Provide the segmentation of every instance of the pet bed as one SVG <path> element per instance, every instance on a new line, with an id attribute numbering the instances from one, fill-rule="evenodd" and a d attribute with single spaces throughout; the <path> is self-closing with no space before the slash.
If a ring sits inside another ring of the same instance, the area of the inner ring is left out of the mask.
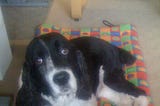
<path id="1" fill-rule="evenodd" d="M 147 94 L 150 101 L 150 102 L 149 106 L 153 106 L 153 103 L 150 95 L 150 91 L 149 86 L 147 80 L 146 67 L 144 61 L 143 55 L 138 41 L 138 35 L 134 26 L 129 24 L 121 25 L 110 27 L 91 28 L 81 28 L 77 29 L 71 28 L 63 28 L 52 25 L 47 24 L 43 24 L 39 26 L 36 31 L 36 36 L 37 36 L 52 32 L 56 32 L 60 33 L 66 37 L 68 39 L 73 39 L 78 37 L 87 36 L 91 36 L 99 38 L 107 41 L 116 46 L 124 49 L 128 51 L 133 54 L 137 58 L 136 62 L 132 65 L 124 65 L 125 75 L 127 80 L 129 80 L 129 81 L 145 91 Z M 98 106 L 114 106 L 114 104 L 108 101 L 107 98 L 100 98 L 97 103 L 98 103 Z"/>

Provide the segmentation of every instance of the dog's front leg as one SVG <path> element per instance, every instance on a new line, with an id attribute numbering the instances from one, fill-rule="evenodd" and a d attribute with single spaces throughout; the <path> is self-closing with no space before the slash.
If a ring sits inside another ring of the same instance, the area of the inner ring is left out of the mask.
<path id="1" fill-rule="evenodd" d="M 148 101 L 147 96 L 144 95 L 143 91 L 139 89 L 134 86 L 130 85 L 128 81 L 126 79 L 126 83 L 123 83 L 128 85 L 122 86 L 124 85 L 120 86 L 116 86 L 116 87 L 121 90 L 119 92 L 115 90 L 112 89 L 104 83 L 104 71 L 102 67 L 102 65 L 99 71 L 99 85 L 97 89 L 96 96 L 99 98 L 103 97 L 106 98 L 112 102 L 117 106 L 148 106 Z M 121 91 L 126 91 L 124 92 L 120 92 Z"/>

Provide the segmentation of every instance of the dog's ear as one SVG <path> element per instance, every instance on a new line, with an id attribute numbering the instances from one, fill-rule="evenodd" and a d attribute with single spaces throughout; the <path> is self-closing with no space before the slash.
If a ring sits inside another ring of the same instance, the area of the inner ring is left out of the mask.
<path id="1" fill-rule="evenodd" d="M 78 98 L 85 99 L 87 99 L 91 97 L 91 86 L 89 84 L 89 77 L 87 71 L 87 67 L 83 54 L 79 51 L 77 51 L 76 54 L 77 54 L 77 58 L 79 70 L 78 77 L 79 75 L 79 86 L 77 92 L 77 94 Z"/>
<path id="2" fill-rule="evenodd" d="M 135 57 L 127 51 L 120 48 L 118 48 L 119 55 L 120 61 L 122 64 L 126 64 L 130 65 L 134 63 L 136 59 L 136 57 Z"/>
<path id="3" fill-rule="evenodd" d="M 31 67 L 29 64 L 30 63 L 25 62 L 23 65 L 23 69 L 22 78 L 23 85 L 27 86 L 28 90 L 30 88 L 32 88 L 30 75 Z"/>
<path id="4" fill-rule="evenodd" d="M 25 102 L 23 102 L 32 98 L 28 98 L 28 95 L 32 94 L 31 93 L 27 91 L 30 91 L 31 87 L 30 83 L 30 79 L 29 74 L 30 68 L 26 62 L 23 64 L 22 71 L 21 79 L 22 81 L 22 85 L 20 85 L 20 88 L 17 95 L 16 100 L 16 106 L 19 106 L 24 105 Z"/>

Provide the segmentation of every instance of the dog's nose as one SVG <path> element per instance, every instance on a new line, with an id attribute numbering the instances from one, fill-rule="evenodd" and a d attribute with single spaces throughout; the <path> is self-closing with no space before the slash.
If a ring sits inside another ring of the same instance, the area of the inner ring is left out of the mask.
<path id="1" fill-rule="evenodd" d="M 62 86 L 68 83 L 69 78 L 69 74 L 67 72 L 63 71 L 64 72 L 60 72 L 54 75 L 53 80 L 54 82 L 60 86 Z"/>

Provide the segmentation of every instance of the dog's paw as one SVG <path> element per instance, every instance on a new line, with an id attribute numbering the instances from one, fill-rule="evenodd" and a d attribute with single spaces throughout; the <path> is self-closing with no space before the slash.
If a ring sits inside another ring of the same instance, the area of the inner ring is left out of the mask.
<path id="1" fill-rule="evenodd" d="M 149 101 L 147 97 L 148 96 L 140 96 L 136 98 L 135 97 L 134 106 L 148 106 L 149 105 Z"/>
<path id="2" fill-rule="evenodd" d="M 134 99 L 135 98 L 131 96 L 126 94 L 127 95 L 121 94 L 119 104 L 118 102 L 117 106 L 133 106 Z"/>

